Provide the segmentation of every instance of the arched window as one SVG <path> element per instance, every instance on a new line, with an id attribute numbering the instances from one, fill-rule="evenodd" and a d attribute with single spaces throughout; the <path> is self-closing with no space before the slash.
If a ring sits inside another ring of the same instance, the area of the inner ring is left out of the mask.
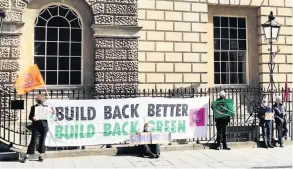
<path id="1" fill-rule="evenodd" d="M 47 85 L 81 85 L 82 83 L 82 25 L 80 20 L 78 16 L 74 11 L 67 7 L 60 5 L 53 5 L 46 8 L 41 11 L 36 19 L 35 23 L 34 50 L 34 61 L 38 66 Z"/>

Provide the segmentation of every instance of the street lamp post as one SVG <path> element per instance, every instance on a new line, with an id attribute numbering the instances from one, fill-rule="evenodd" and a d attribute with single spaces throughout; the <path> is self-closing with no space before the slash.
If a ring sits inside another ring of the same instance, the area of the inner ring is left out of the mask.
<path id="1" fill-rule="evenodd" d="M 275 64 L 274 59 L 277 54 L 280 50 L 273 52 L 272 48 L 273 46 L 273 42 L 278 40 L 278 38 L 280 30 L 281 25 L 277 22 L 275 21 L 275 17 L 273 16 L 273 12 L 271 11 L 269 16 L 268 17 L 268 21 L 265 23 L 260 26 L 262 26 L 265 37 L 265 38 L 269 43 L 269 57 L 270 57 L 268 65 L 269 69 L 270 82 L 269 83 L 267 90 L 270 94 L 271 108 L 273 108 L 273 101 L 274 89 L 277 89 L 274 82 L 273 75 Z M 273 132 L 274 130 L 272 128 L 272 135 L 273 137 Z M 273 109 L 271 109 L 271 110 L 273 114 Z"/>
<path id="2" fill-rule="evenodd" d="M 1 9 L 0 10 L 0 33 L 1 33 L 3 25 L 4 20 L 6 16 L 5 12 Z"/>

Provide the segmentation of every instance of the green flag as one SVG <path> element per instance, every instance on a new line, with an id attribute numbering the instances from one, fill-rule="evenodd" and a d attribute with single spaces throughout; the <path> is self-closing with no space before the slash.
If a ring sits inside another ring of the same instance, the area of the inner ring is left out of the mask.
<path id="1" fill-rule="evenodd" d="M 231 99 L 223 99 L 225 100 L 221 100 L 213 101 L 212 103 L 213 111 L 215 118 L 220 118 L 226 116 L 234 117 L 234 107 L 233 100 Z M 219 111 L 224 114 L 218 114 L 217 111 Z"/>

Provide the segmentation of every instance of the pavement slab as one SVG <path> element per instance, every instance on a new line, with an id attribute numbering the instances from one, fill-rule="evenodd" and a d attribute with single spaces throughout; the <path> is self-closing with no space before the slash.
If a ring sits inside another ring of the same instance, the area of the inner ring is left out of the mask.
<path id="1" fill-rule="evenodd" d="M 284 148 L 265 149 L 257 148 L 253 148 L 233 149 L 229 151 L 222 150 L 218 151 L 214 150 L 179 151 L 163 152 L 162 151 L 160 159 L 151 159 L 146 157 L 130 156 L 91 156 L 77 157 L 51 158 L 47 159 L 43 162 L 39 162 L 35 159 L 31 159 L 26 163 L 24 164 L 17 161 L 9 162 L 0 162 L 0 168 L 23 168 L 21 169 L 30 168 L 34 169 L 41 168 L 48 168 L 52 169 L 63 168 L 132 168 L 150 168 L 167 169 L 174 168 L 215 169 L 223 168 L 244 169 L 271 169 L 278 168 L 287 169 L 292 168 L 292 160 L 293 150 L 291 145 Z"/>

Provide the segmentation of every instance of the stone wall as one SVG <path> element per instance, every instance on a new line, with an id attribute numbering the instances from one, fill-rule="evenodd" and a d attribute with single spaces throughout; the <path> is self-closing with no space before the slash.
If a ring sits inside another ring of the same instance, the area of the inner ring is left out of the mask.
<path id="1" fill-rule="evenodd" d="M 275 74 L 275 82 L 279 83 L 280 87 L 284 87 L 285 75 L 288 75 L 289 86 L 291 86 L 292 80 L 292 0 L 284 0 L 280 1 L 274 0 L 167 0 L 143 0 L 138 3 L 138 12 L 139 26 L 143 27 L 140 32 L 139 49 L 139 84 L 141 89 L 151 89 L 155 88 L 164 89 L 187 87 L 195 85 L 202 87 L 215 87 L 214 83 L 213 52 L 213 37 L 209 35 L 208 28 L 210 25 L 208 20 L 209 10 L 209 6 L 213 6 L 213 8 L 222 7 L 229 7 L 241 10 L 246 9 L 258 9 L 255 16 L 259 19 L 257 25 L 259 26 L 258 35 L 254 37 L 253 41 L 258 43 L 259 49 L 251 55 L 247 56 L 251 61 L 248 67 L 249 70 L 248 85 L 255 86 L 259 84 L 266 88 L 269 78 L 267 65 L 268 59 L 268 46 L 261 34 L 260 24 L 267 22 L 267 17 L 272 10 L 276 16 L 276 20 L 282 24 L 281 33 L 277 46 L 281 49 L 281 53 L 275 58 L 276 65 Z M 232 16 L 228 11 L 225 15 Z"/>

